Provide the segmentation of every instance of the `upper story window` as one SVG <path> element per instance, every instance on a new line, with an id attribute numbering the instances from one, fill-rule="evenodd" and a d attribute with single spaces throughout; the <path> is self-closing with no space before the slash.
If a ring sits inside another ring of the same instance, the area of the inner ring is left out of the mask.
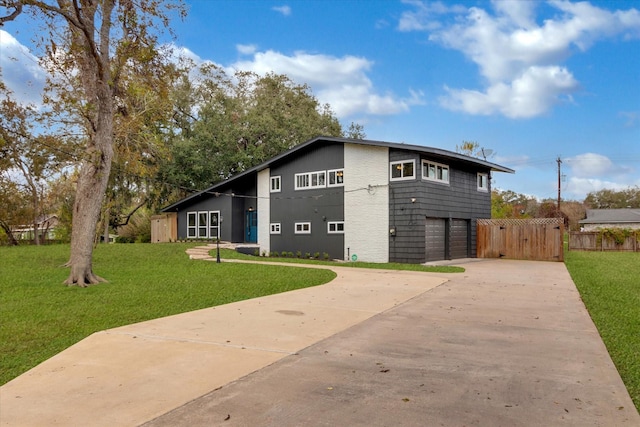
<path id="1" fill-rule="evenodd" d="M 300 173 L 295 175 L 295 190 L 306 189 L 321 188 L 326 187 L 326 171 L 316 171 L 318 172 Z"/>
<path id="2" fill-rule="evenodd" d="M 415 178 L 415 160 L 406 160 L 402 161 L 390 162 L 390 180 L 406 180 Z"/>
<path id="3" fill-rule="evenodd" d="M 344 170 L 342 169 L 338 169 L 334 170 L 331 170 L 327 171 L 328 175 L 328 182 L 327 186 L 329 187 L 338 186 L 343 186 L 344 184 Z"/>
<path id="4" fill-rule="evenodd" d="M 422 178 L 428 180 L 444 183 L 449 183 L 449 168 L 447 165 L 436 163 L 431 161 L 423 160 L 422 165 Z"/>
<path id="5" fill-rule="evenodd" d="M 281 176 L 274 176 L 270 178 L 270 192 L 280 192 L 281 190 Z"/>
<path id="6" fill-rule="evenodd" d="M 489 188 L 489 175 L 486 173 L 478 173 L 477 176 L 477 190 L 480 191 L 488 192 Z"/>

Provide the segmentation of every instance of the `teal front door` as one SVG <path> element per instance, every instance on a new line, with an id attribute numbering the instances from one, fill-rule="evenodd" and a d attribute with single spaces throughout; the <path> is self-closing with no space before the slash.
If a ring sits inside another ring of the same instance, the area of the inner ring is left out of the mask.
<path id="1" fill-rule="evenodd" d="M 245 235 L 245 241 L 248 243 L 257 243 L 257 211 L 246 211 L 246 217 L 245 226 L 246 230 Z"/>

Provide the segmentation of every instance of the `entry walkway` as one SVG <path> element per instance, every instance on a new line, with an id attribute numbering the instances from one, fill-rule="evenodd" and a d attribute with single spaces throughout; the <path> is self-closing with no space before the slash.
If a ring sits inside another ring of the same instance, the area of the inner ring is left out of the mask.
<path id="1" fill-rule="evenodd" d="M 0 388 L 0 418 L 2 426 L 135 426 L 147 422 L 145 426 L 317 426 L 321 425 L 378 426 L 468 425 L 491 426 L 639 426 L 640 418 L 563 264 L 558 263 L 494 260 L 484 260 L 465 264 L 466 273 L 442 274 L 336 268 L 338 277 L 328 284 L 165 318 L 95 334 Z"/>

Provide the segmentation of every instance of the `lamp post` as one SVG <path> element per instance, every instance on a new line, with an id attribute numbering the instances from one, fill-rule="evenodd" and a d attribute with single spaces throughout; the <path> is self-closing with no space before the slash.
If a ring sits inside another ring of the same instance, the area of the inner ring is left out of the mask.
<path id="1" fill-rule="evenodd" d="M 222 222 L 222 216 L 219 217 L 218 230 L 218 234 L 216 242 L 217 242 L 217 250 L 216 263 L 220 263 L 221 262 L 220 255 L 220 244 L 219 246 L 220 240 L 220 230 Z"/>

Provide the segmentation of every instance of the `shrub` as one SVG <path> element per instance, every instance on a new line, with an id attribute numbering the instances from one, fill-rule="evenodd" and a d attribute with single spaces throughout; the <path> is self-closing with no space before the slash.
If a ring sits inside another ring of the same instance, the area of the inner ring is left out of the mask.
<path id="1" fill-rule="evenodd" d="M 325 252 L 323 253 L 323 257 L 325 260 L 329 260 L 329 254 Z"/>
<path id="2" fill-rule="evenodd" d="M 321 258 L 320 257 L 320 252 L 315 252 L 314 254 L 314 258 L 317 259 Z"/>
<path id="3" fill-rule="evenodd" d="M 290 258 L 294 258 L 294 253 L 290 251 L 291 252 L 288 252 L 287 256 Z"/>
<path id="4" fill-rule="evenodd" d="M 301 251 L 297 251 L 296 253 L 296 257 L 299 258 L 303 257 L 302 256 L 302 252 Z"/>

